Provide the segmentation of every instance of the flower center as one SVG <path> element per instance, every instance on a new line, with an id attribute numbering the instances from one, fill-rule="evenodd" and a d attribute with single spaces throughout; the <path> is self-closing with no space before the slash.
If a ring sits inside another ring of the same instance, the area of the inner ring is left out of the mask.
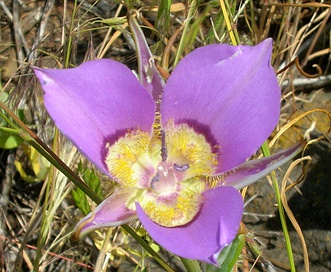
<path id="1" fill-rule="evenodd" d="M 182 125 L 176 126 L 172 125 L 160 133 L 159 137 L 152 137 L 148 134 L 139 130 L 129 131 L 112 145 L 107 145 L 108 153 L 106 157 L 106 162 L 109 172 L 117 181 L 125 187 L 131 187 L 144 189 L 144 193 L 138 195 L 136 201 L 138 201 L 146 213 L 154 222 L 167 227 L 182 225 L 192 220 L 199 210 L 202 201 L 201 194 L 206 188 L 204 180 L 201 176 L 205 176 L 213 174 L 217 164 L 217 155 L 213 153 L 210 145 L 203 135 L 197 133 L 192 129 L 186 125 Z"/>

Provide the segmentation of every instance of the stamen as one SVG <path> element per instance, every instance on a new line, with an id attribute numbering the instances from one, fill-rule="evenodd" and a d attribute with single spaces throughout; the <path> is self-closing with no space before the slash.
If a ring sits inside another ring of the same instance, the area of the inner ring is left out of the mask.
<path id="1" fill-rule="evenodd" d="M 158 170 L 156 174 L 152 179 L 150 185 L 151 188 L 154 189 L 154 184 L 155 182 L 159 182 L 161 178 L 160 170 L 159 172 Z"/>
<path id="2" fill-rule="evenodd" d="M 161 132 L 161 157 L 163 162 L 165 162 L 167 159 L 168 153 L 167 155 L 167 150 L 165 138 L 165 134 L 164 130 L 159 131 Z"/>
<path id="3" fill-rule="evenodd" d="M 172 188 L 162 188 L 162 190 L 158 192 L 151 191 L 147 192 L 139 199 L 139 203 L 150 218 L 156 223 L 162 226 L 171 227 L 180 226 L 190 222 L 199 211 L 203 198 L 201 194 L 205 189 L 205 184 L 201 178 L 192 178 L 181 182 L 181 186 Z M 163 184 L 163 179 L 159 181 Z M 157 184 L 156 187 L 160 185 L 162 184 Z"/>
<path id="4" fill-rule="evenodd" d="M 156 109 L 154 122 L 153 127 L 153 135 L 154 137 L 159 138 L 161 133 L 161 115 L 159 109 L 160 105 L 159 107 L 160 102 L 158 101 L 156 101 Z"/>
<path id="5" fill-rule="evenodd" d="M 224 185 L 224 183 L 226 179 L 229 175 L 235 173 L 237 169 L 235 168 L 221 174 L 206 176 L 205 177 L 206 184 L 212 188 L 213 188 Z"/>
<path id="6" fill-rule="evenodd" d="M 189 165 L 187 164 L 179 165 L 175 163 L 174 162 L 174 166 L 173 164 L 175 170 L 180 171 L 184 171 L 188 169 L 189 169 Z"/>

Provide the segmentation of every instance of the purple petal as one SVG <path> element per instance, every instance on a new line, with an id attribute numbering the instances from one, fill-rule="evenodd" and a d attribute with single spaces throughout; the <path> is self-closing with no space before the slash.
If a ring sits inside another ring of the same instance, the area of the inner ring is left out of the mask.
<path id="1" fill-rule="evenodd" d="M 134 128 L 139 128 L 144 131 L 151 131 L 154 118 L 155 103 L 130 70 L 122 64 L 111 60 L 97 60 L 84 63 L 76 68 L 70 69 L 47 69 L 33 68 L 45 93 L 45 105 L 47 110 L 62 133 L 66 136 L 95 164 L 104 172 L 108 173 L 104 164 L 105 141 L 116 134 L 125 132 L 129 129 Z"/>
<path id="2" fill-rule="evenodd" d="M 280 108 L 280 91 L 275 73 L 270 63 L 270 57 L 272 49 L 272 39 L 268 39 L 256 46 L 250 46 L 210 45 L 197 49 L 183 59 L 174 70 L 168 80 L 164 89 L 161 113 L 163 124 L 167 123 L 172 118 L 177 123 L 188 123 L 198 132 L 203 133 L 212 146 L 220 146 L 216 151 L 220 154 L 217 172 L 223 172 L 231 169 L 241 164 L 257 150 L 267 138 L 275 127 L 278 121 Z"/>
<path id="3" fill-rule="evenodd" d="M 137 56 L 138 60 L 138 67 L 140 81 L 142 84 L 152 96 L 156 102 L 161 98 L 164 82 L 155 65 L 154 59 L 152 54 L 149 48 L 145 37 L 136 19 L 135 14 L 130 14 L 128 18 L 129 20 L 129 24 L 135 40 Z"/>
<path id="4" fill-rule="evenodd" d="M 88 233 L 94 230 L 107 227 L 111 227 L 121 225 L 129 222 L 137 218 L 136 211 L 127 207 L 127 202 L 132 196 L 134 192 L 130 189 L 117 189 L 112 195 L 107 198 L 100 204 L 97 207 L 94 211 L 82 219 L 77 225 L 75 230 L 74 239 L 78 239 L 82 237 Z"/>
<path id="5" fill-rule="evenodd" d="M 252 160 L 245 163 L 234 169 L 219 175 L 220 179 L 218 186 L 231 186 L 239 190 L 257 181 L 263 177 L 279 167 L 292 159 L 302 151 L 304 145 L 302 142 L 287 149 L 268 157 L 266 157 L 256 160 Z"/>
<path id="6" fill-rule="evenodd" d="M 184 258 L 200 260 L 208 263 L 217 264 L 217 258 L 220 251 L 234 239 L 237 233 L 242 216 L 243 210 L 243 201 L 239 192 L 231 187 L 220 187 L 206 191 L 202 194 L 204 198 L 204 202 L 196 218 L 188 224 L 178 227 L 167 228 L 159 225 L 150 220 L 138 203 L 136 203 L 138 216 L 146 230 L 155 241 L 171 252 Z"/>

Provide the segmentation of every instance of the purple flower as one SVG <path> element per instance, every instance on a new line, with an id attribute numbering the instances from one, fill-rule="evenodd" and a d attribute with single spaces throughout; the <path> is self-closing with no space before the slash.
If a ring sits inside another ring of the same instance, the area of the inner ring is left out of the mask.
<path id="1" fill-rule="evenodd" d="M 278 122 L 280 107 L 280 91 L 274 71 L 270 64 L 272 41 L 268 39 L 255 46 L 233 46 L 222 44 L 208 45 L 195 50 L 184 58 L 174 70 L 165 84 L 156 68 L 151 54 L 141 31 L 135 20 L 130 17 L 130 24 L 136 40 L 139 64 L 139 81 L 127 67 L 115 61 L 106 59 L 87 62 L 75 68 L 58 70 L 33 68 L 45 92 L 45 105 L 58 128 L 77 146 L 80 151 L 104 173 L 118 182 L 119 187 L 92 212 L 78 223 L 77 232 L 81 236 L 97 228 L 115 226 L 129 222 L 138 217 L 153 239 L 168 250 L 180 256 L 216 264 L 219 252 L 235 238 L 243 214 L 243 200 L 238 190 L 256 181 L 294 156 L 301 149 L 297 146 L 267 158 L 245 162 L 268 137 Z"/>

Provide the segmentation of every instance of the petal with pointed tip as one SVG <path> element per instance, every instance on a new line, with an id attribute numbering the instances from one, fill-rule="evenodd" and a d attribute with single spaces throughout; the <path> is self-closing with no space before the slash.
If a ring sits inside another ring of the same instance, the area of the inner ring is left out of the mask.
<path id="1" fill-rule="evenodd" d="M 220 175 L 221 179 L 222 180 L 219 185 L 224 186 L 231 186 L 239 190 L 257 181 L 279 167 L 292 159 L 301 152 L 304 146 L 304 143 L 298 143 L 298 144 L 271 156 L 262 158 L 257 160 L 252 160 L 245 163 L 234 169 L 224 173 Z M 222 178 L 223 174 L 224 178 Z"/>
<path id="2" fill-rule="evenodd" d="M 177 227 L 164 227 L 157 224 L 150 220 L 138 203 L 136 203 L 138 216 L 146 230 L 156 242 L 171 252 L 184 258 L 200 260 L 208 263 L 217 264 L 217 258 L 220 251 L 234 239 L 237 233 L 242 216 L 243 210 L 243 201 L 239 192 L 231 187 L 219 187 L 214 189 L 206 191 L 202 194 L 204 200 L 201 209 L 196 218 L 189 223 L 185 225 Z"/>
<path id="3" fill-rule="evenodd" d="M 173 119 L 175 123 L 189 123 L 196 131 L 206 135 L 207 140 L 214 146 L 220 146 L 216 151 L 219 155 L 219 163 L 217 172 L 223 172 L 231 169 L 241 164 L 257 150 L 267 138 L 275 127 L 278 121 L 280 109 L 280 91 L 275 73 L 270 63 L 270 57 L 272 49 L 272 39 L 268 39 L 255 46 L 232 46 L 223 44 L 205 46 L 195 50 L 184 58 L 173 71 L 166 84 L 164 90 L 161 108 L 162 123 L 166 125 L 169 119 Z"/>
<path id="4" fill-rule="evenodd" d="M 112 227 L 121 225 L 129 222 L 137 218 L 136 211 L 127 207 L 127 201 L 131 198 L 135 190 L 126 188 L 127 189 L 117 189 L 114 193 L 99 204 L 95 210 L 81 220 L 77 225 L 75 230 L 74 239 L 78 239 L 82 237 L 88 233 L 94 230 L 107 227 Z"/>
<path id="5" fill-rule="evenodd" d="M 71 140 L 87 157 L 91 161 L 99 167 L 103 172 L 108 173 L 104 162 L 105 142 L 107 138 L 114 136 L 114 134 L 128 130 L 126 129 L 138 128 L 145 131 L 151 131 L 154 118 L 155 103 L 130 70 L 124 65 L 112 60 L 97 60 L 84 63 L 76 68 L 68 69 L 43 69 L 34 67 L 35 72 L 45 93 L 45 105 L 48 112 L 61 132 Z"/>
<path id="6" fill-rule="evenodd" d="M 162 78 L 155 65 L 154 59 L 152 54 L 149 48 L 145 37 L 137 21 L 134 13 L 130 13 L 128 17 L 130 26 L 133 36 L 135 40 L 137 56 L 138 60 L 138 69 L 140 81 L 142 84 L 152 96 L 156 102 L 161 98 L 161 96 L 163 89 L 164 82 Z"/>

